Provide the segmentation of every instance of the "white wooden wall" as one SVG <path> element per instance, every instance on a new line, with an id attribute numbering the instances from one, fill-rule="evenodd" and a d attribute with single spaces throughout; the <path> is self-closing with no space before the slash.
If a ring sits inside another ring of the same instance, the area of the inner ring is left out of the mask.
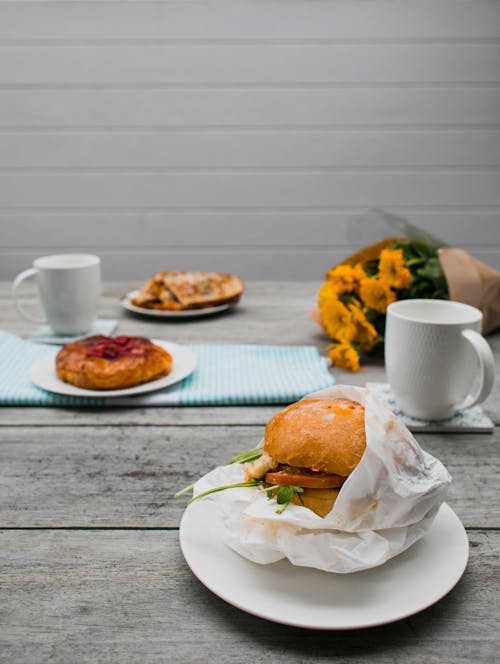
<path id="1" fill-rule="evenodd" d="M 500 0 L 344 0 L 14 1 L 0 3 L 0 278 L 10 278 L 40 254 L 72 250 L 97 252 L 102 256 L 106 278 L 143 279 L 159 268 L 232 270 L 247 278 L 320 279 L 327 268 L 356 247 L 379 237 L 367 225 L 362 237 L 352 237 L 346 218 L 368 207 L 383 207 L 402 215 L 500 269 Z"/>

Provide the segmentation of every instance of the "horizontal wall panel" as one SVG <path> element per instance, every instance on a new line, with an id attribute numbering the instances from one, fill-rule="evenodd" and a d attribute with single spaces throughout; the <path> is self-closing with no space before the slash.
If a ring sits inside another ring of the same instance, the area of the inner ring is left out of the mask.
<path id="1" fill-rule="evenodd" d="M 213 131 L 195 131 L 78 132 L 58 132 L 46 133 L 15 131 L 0 132 L 0 169 L 23 169 L 49 168 L 80 169 L 104 168 L 115 169 L 196 168 L 323 167 L 347 168 L 352 167 L 385 167 L 500 166 L 500 131 L 471 130 L 411 131 L 350 131 L 320 130 L 302 131 L 244 130 Z"/>
<path id="2" fill-rule="evenodd" d="M 470 172 L 428 172 L 424 171 L 411 173 L 391 172 L 314 173 L 308 172 L 259 172 L 237 173 L 230 171 L 171 174 L 167 173 L 113 174 L 96 172 L 91 174 L 11 175 L 0 174 L 0 208 L 72 207 L 76 208 L 95 207 L 101 208 L 126 207 L 154 208 L 159 207 L 192 207 L 196 208 L 217 207 L 295 207 L 351 206 L 376 207 L 421 205 L 424 200 L 427 205 L 499 206 L 500 202 L 500 171 Z"/>
<path id="3" fill-rule="evenodd" d="M 299 280 L 304 279 L 322 281 L 327 270 L 345 258 L 345 250 L 332 245 L 321 249 L 304 247 L 300 251 L 282 250 L 266 250 L 250 251 L 243 248 L 226 252 L 216 251 L 211 252 L 189 250 L 175 251 L 167 245 L 150 252 L 139 251 L 129 254 L 122 252 L 111 253 L 95 245 L 91 245 L 86 249 L 101 256 L 104 279 L 115 280 L 138 280 L 138 287 L 146 279 L 160 269 L 188 269 L 211 270 L 235 273 L 248 280 L 262 280 L 264 273 L 266 279 L 282 279 L 285 274 L 289 280 Z M 0 253 L 0 258 L 4 279 L 13 279 L 16 274 L 30 266 L 40 252 L 28 252 L 18 253 L 10 252 L 6 255 Z M 471 253 L 480 260 L 500 271 L 500 253 L 492 250 L 472 248 Z M 35 287 L 26 285 L 25 292 L 33 291 Z M 355 246 L 348 249 L 353 252 Z"/>
<path id="4" fill-rule="evenodd" d="M 423 38 L 431 39 L 492 38 L 499 36 L 500 24 L 500 5 L 490 0 L 426 0 L 419 2 L 396 2 L 389 0 L 374 0 L 361 2 L 327 0 L 299 1 L 224 0 L 219 2 L 178 0 L 170 2 L 145 1 L 127 2 L 105 1 L 57 2 L 13 2 L 0 2 L 0 39 L 9 40 L 90 40 L 221 39 L 230 40 L 253 39 L 408 39 Z"/>
<path id="5" fill-rule="evenodd" d="M 106 279 L 141 279 L 160 267 L 214 269 L 241 272 L 246 278 L 275 279 L 321 278 L 324 270 L 355 248 L 377 240 L 385 232 L 371 223 L 355 231 L 348 217 L 367 208 L 388 208 L 453 245 L 461 246 L 499 269 L 500 245 L 500 0 L 74 0 L 0 1 L 0 278 L 10 278 L 39 254 L 75 249 L 103 254 Z"/>
<path id="6" fill-rule="evenodd" d="M 343 259 L 343 252 L 334 247 L 318 250 L 305 247 L 298 251 L 251 251 L 242 249 L 225 252 L 217 251 L 172 250 L 168 245 L 149 252 L 138 251 L 128 254 L 121 252 L 111 253 L 98 246 L 89 245 L 85 250 L 97 254 L 101 257 L 103 278 L 113 280 L 137 280 L 138 287 L 155 272 L 161 269 L 184 270 L 209 270 L 234 273 L 245 279 L 260 280 L 265 273 L 267 279 L 279 279 L 280 275 L 287 274 L 291 280 L 310 279 L 321 281 L 329 268 Z M 29 251 L 20 253 L 11 252 L 7 255 L 0 254 L 3 278 L 9 280 L 14 278 L 16 274 L 30 266 L 35 258 L 42 253 Z M 34 284 L 22 287 L 26 297 L 34 291 Z"/>
<path id="7" fill-rule="evenodd" d="M 498 83 L 500 79 L 500 44 L 438 45 L 388 44 L 366 45 L 361 49 L 356 45 L 243 45 L 189 45 L 87 46 L 4 46 L 0 45 L 0 80 L 2 85 L 27 85 L 64 84 L 73 86 L 93 84 L 164 84 L 168 85 L 209 84 L 273 84 L 370 83 L 462 83 Z"/>
<path id="8" fill-rule="evenodd" d="M 325 125 L 397 127 L 442 125 L 446 126 L 461 125 L 475 126 L 500 124 L 500 88 L 408 88 L 390 87 L 327 89 L 260 89 L 238 90 L 231 89 L 141 90 L 82 90 L 60 89 L 0 90 L 0 128 L 25 127 L 49 128 L 54 127 L 147 127 L 238 126 L 293 127 Z"/>
<path id="9" fill-rule="evenodd" d="M 240 210 L 209 212 L 178 211 L 140 212 L 96 212 L 86 211 L 12 213 L 0 212 L 0 247 L 11 246 L 15 252 L 21 248 L 57 251 L 69 248 L 82 251 L 99 237 L 99 246 L 105 249 L 121 249 L 125 252 L 135 251 L 139 247 L 153 249 L 160 243 L 181 249 L 192 247 L 216 249 L 221 248 L 233 250 L 238 247 L 263 249 L 335 245 L 347 252 L 349 247 L 378 241 L 383 236 L 399 233 L 372 223 L 373 219 L 355 210 L 340 212 L 336 210 L 324 211 L 287 209 L 279 211 L 244 211 Z M 500 207 L 496 211 L 458 210 L 451 212 L 396 209 L 392 211 L 408 220 L 422 230 L 430 233 L 448 243 L 467 247 L 481 244 L 484 248 L 500 243 Z"/>

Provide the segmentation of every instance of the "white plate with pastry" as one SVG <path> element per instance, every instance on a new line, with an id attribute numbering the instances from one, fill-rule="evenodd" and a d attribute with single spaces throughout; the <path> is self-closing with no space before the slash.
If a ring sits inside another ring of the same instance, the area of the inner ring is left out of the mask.
<path id="1" fill-rule="evenodd" d="M 191 271 L 173 271 L 161 270 L 147 280 L 141 288 L 127 294 L 122 302 L 124 307 L 133 312 L 158 317 L 177 318 L 203 316 L 214 314 L 228 309 L 237 304 L 244 290 L 244 282 L 236 275 L 213 272 Z"/>
<path id="2" fill-rule="evenodd" d="M 163 310 L 137 306 L 133 302 L 140 291 L 136 290 L 128 293 L 122 300 L 122 306 L 127 310 L 134 313 L 157 318 L 177 319 L 203 317 L 213 315 L 227 310 L 235 306 L 238 302 L 225 303 L 217 305 L 198 308 L 179 310 Z"/>
<path id="3" fill-rule="evenodd" d="M 161 378 L 120 389 L 85 389 L 64 381 L 57 375 L 56 364 L 57 351 L 39 360 L 31 367 L 30 378 L 35 385 L 47 391 L 70 396 L 99 398 L 118 397 L 136 395 L 166 388 L 179 382 L 191 374 L 195 369 L 197 361 L 196 356 L 191 349 L 175 343 L 157 339 L 150 340 L 165 350 L 172 356 L 172 367 L 169 373 Z"/>

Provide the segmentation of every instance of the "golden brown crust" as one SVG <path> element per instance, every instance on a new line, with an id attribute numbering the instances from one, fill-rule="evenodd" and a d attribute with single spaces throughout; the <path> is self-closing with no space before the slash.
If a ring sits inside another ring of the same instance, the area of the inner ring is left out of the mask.
<path id="1" fill-rule="evenodd" d="M 149 309 L 178 311 L 216 306 L 222 304 L 236 302 L 244 291 L 244 282 L 235 275 L 212 272 L 188 271 L 168 271 L 164 270 L 159 272 L 147 281 L 131 301 L 136 306 Z"/>
<path id="2" fill-rule="evenodd" d="M 292 502 L 300 506 L 306 507 L 314 512 L 320 517 L 324 517 L 332 510 L 340 490 L 338 489 L 312 489 L 308 488 L 299 494 L 295 494 Z"/>
<path id="3" fill-rule="evenodd" d="M 170 373 L 173 363 L 172 357 L 166 350 L 143 337 L 118 336 L 114 338 L 97 335 L 65 345 L 56 356 L 56 372 L 60 379 L 81 388 L 95 390 L 109 390 L 126 388 L 158 379 Z"/>
<path id="4" fill-rule="evenodd" d="M 364 417 L 364 408 L 360 403 L 342 398 L 312 398 L 299 401 L 289 406 L 275 415 L 266 426 L 265 434 L 264 451 L 277 462 L 347 477 L 358 464 L 366 447 L 366 439 Z"/>

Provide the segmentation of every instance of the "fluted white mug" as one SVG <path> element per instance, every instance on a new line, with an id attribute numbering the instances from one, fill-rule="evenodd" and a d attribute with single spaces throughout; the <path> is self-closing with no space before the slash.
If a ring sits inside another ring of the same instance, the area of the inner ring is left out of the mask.
<path id="1" fill-rule="evenodd" d="M 57 254 L 37 258 L 33 263 L 33 267 L 22 272 L 15 278 L 12 289 L 13 301 L 19 313 L 28 320 L 48 323 L 56 334 L 83 334 L 90 331 L 97 316 L 98 302 L 101 291 L 101 283 L 100 260 L 98 256 L 87 254 Z M 21 302 L 19 287 L 28 278 L 36 278 L 38 291 L 45 317 L 41 317 L 26 308 Z"/>
<path id="2" fill-rule="evenodd" d="M 495 367 L 493 353 L 481 333 L 482 311 L 469 305 L 447 300 L 411 299 L 394 302 L 387 308 L 385 338 L 385 362 L 388 381 L 396 399 L 404 412 L 411 416 L 426 420 L 442 420 L 450 418 L 457 412 L 468 408 L 485 400 L 491 392 L 494 383 Z"/>

